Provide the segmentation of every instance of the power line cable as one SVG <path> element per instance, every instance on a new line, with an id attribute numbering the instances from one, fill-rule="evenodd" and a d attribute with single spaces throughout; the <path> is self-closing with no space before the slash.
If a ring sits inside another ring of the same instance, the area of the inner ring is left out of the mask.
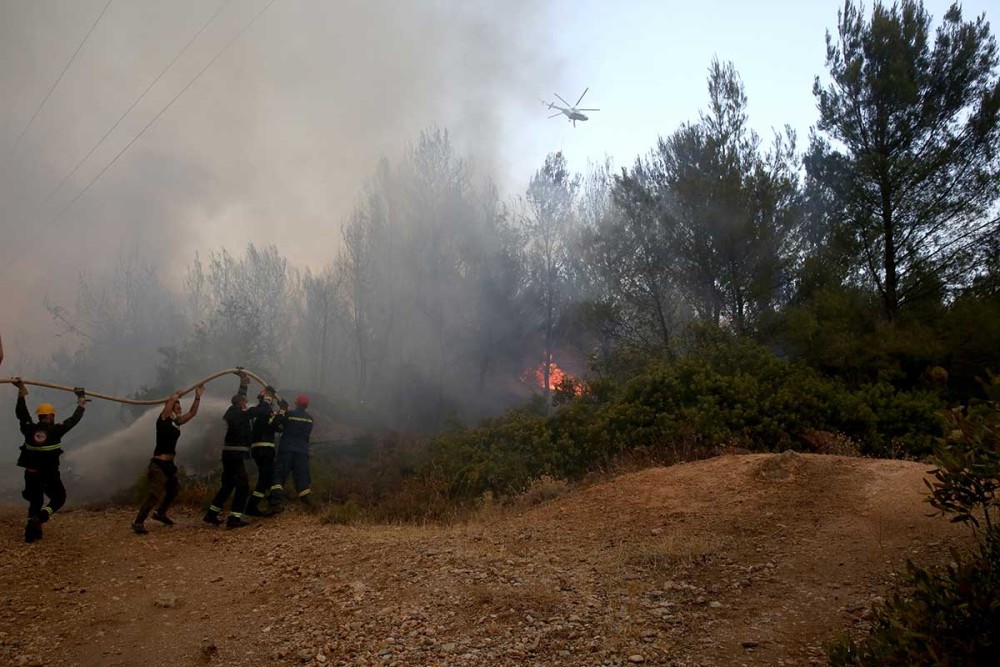
<path id="1" fill-rule="evenodd" d="M 70 59 L 66 64 L 55 81 L 46 94 L 19 135 L 13 147 L 12 152 L 17 149 L 21 141 L 48 100 L 68 70 L 106 12 L 113 0 L 108 1 L 74 52 Z"/>
<path id="2" fill-rule="evenodd" d="M 163 109 L 153 117 L 133 139 L 129 141 L 109 163 L 97 173 L 93 179 L 71 200 L 51 218 L 39 228 L 36 233 L 41 233 L 54 223 L 86 193 L 101 176 L 108 171 L 127 150 L 185 93 L 225 52 L 237 40 L 273 5 L 276 0 L 268 0 L 267 4 L 200 70 L 196 76 L 177 93 Z M 30 246 L 30 241 L 18 249 L 14 255 L 0 270 L 0 275 L 4 274 L 21 256 Z"/>
<path id="3" fill-rule="evenodd" d="M 77 171 L 118 126 L 123 119 L 128 115 L 160 80 L 166 73 L 199 37 L 222 11 L 231 4 L 232 0 L 226 0 L 216 11 L 201 27 L 195 34 L 174 57 L 170 62 L 132 103 L 104 134 L 100 139 L 59 183 L 39 205 L 41 207 L 47 203 L 60 191 L 67 181 L 73 177 Z"/>

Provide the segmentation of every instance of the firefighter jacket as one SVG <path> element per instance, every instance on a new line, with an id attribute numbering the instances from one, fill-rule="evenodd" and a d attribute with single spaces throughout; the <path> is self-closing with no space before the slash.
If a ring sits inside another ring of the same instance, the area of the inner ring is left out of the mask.
<path id="1" fill-rule="evenodd" d="M 61 438 L 77 424 L 83 416 L 85 409 L 83 405 L 78 405 L 73 414 L 62 423 L 34 423 L 23 396 L 18 396 L 15 413 L 20 423 L 20 429 L 25 439 L 21 446 L 17 465 L 24 468 L 39 469 L 58 467 L 60 457 L 63 451 L 61 447 Z"/>
<path id="2" fill-rule="evenodd" d="M 310 438 L 313 426 L 313 417 L 304 409 L 297 408 L 286 413 L 280 444 L 281 451 L 308 454 L 310 449 Z"/>
<path id="3" fill-rule="evenodd" d="M 256 408 L 248 409 L 242 409 L 236 405 L 231 405 L 223 415 L 223 419 L 227 425 L 227 429 L 224 440 L 223 449 L 223 456 L 230 454 L 240 455 L 244 458 L 249 458 L 249 452 L 251 441 L 252 420 L 256 412 Z M 239 395 L 246 396 L 247 386 L 241 385 L 238 392 Z"/>
<path id="4" fill-rule="evenodd" d="M 251 442 L 253 446 L 264 445 L 274 445 L 276 438 L 276 433 L 282 430 L 285 415 L 274 413 L 270 404 L 262 400 L 253 408 L 254 412 L 251 430 Z"/>

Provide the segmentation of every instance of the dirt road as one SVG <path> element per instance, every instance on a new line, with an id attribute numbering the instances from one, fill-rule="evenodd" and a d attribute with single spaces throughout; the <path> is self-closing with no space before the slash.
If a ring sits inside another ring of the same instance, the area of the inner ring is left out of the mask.
<path id="1" fill-rule="evenodd" d="M 887 593 L 907 557 L 923 563 L 942 562 L 948 546 L 965 540 L 962 529 L 929 515 L 922 482 L 926 464 L 806 455 L 744 455 L 643 471 L 570 493 L 516 515 L 496 514 L 460 527 L 326 526 L 314 516 L 290 513 L 235 531 L 207 527 L 193 514 L 177 513 L 178 525 L 140 537 L 129 532 L 131 510 L 71 511 L 55 516 L 39 544 L 22 544 L 22 508 L 0 510 L 0 663 L 18 665 L 490 665 L 823 665 L 822 644 L 838 633 L 862 623 L 871 601 Z"/>

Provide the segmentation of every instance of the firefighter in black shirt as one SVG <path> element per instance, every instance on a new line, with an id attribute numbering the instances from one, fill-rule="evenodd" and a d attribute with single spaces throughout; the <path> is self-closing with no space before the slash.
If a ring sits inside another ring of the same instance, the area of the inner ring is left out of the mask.
<path id="1" fill-rule="evenodd" d="M 269 490 L 273 479 L 276 450 L 276 434 L 281 431 L 288 404 L 283 400 L 279 402 L 279 410 L 276 414 L 273 407 L 276 390 L 268 385 L 258 395 L 258 405 L 253 409 L 254 413 L 251 431 L 251 456 L 257 466 L 258 474 L 255 488 L 249 500 L 246 511 L 247 516 L 267 516 L 265 512 L 258 505 L 266 496 L 265 492 Z"/>
<path id="2" fill-rule="evenodd" d="M 59 472 L 59 458 L 62 453 L 61 438 L 79 422 L 85 411 L 86 396 L 83 388 L 74 389 L 78 399 L 76 410 L 68 419 L 61 423 L 55 423 L 55 409 L 51 404 L 43 403 L 37 407 L 38 422 L 33 422 L 25 400 L 28 390 L 20 378 L 16 378 L 15 386 L 19 389 L 15 412 L 20 424 L 20 429 L 25 439 L 21 446 L 17 466 L 24 468 L 25 486 L 21 496 L 30 503 L 24 538 L 26 542 L 33 542 L 42 538 L 42 526 L 66 501 L 66 492 Z M 44 505 L 46 495 L 50 503 Z"/>
<path id="3" fill-rule="evenodd" d="M 241 382 L 238 393 L 233 396 L 229 407 L 223 417 L 227 425 L 222 454 L 223 467 L 221 485 L 202 521 L 214 525 L 221 525 L 220 515 L 226 502 L 231 494 L 235 493 L 226 524 L 227 528 L 237 528 L 249 525 L 243 517 L 249 494 L 249 480 L 244 462 L 250 457 L 251 421 L 257 410 L 247 410 L 247 397 L 249 378 L 242 370 L 239 374 Z"/>
<path id="4" fill-rule="evenodd" d="M 153 519 L 167 526 L 172 526 L 174 522 L 167 515 L 167 511 L 179 492 L 179 484 L 177 476 L 178 469 L 174 461 L 176 453 L 176 446 L 180 433 L 179 427 L 196 416 L 205 387 L 200 385 L 195 388 L 195 396 L 190 410 L 183 415 L 180 400 L 180 394 L 176 393 L 168 399 L 156 422 L 154 454 L 149 463 L 147 475 L 149 492 L 146 500 L 140 508 L 132 526 L 134 532 L 141 535 L 149 533 L 144 526 L 144 521 L 156 505 L 156 510 L 152 515 Z"/>

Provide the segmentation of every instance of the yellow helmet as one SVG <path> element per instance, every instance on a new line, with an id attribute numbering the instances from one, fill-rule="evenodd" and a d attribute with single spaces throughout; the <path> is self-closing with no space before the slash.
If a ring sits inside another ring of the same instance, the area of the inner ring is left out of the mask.
<path id="1" fill-rule="evenodd" d="M 38 406 L 36 410 L 37 415 L 41 416 L 46 415 L 55 415 L 56 412 L 54 406 L 48 403 L 43 403 Z"/>

